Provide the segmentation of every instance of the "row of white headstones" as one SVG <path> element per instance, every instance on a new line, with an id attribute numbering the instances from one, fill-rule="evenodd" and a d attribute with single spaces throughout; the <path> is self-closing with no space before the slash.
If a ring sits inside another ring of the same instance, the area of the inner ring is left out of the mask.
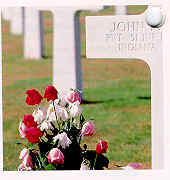
<path id="1" fill-rule="evenodd" d="M 14 10 L 16 14 L 14 15 L 10 15 L 11 27 L 11 32 L 14 33 L 13 28 L 14 27 L 13 23 L 22 22 L 20 25 L 14 25 L 20 29 L 22 34 L 24 31 L 24 57 L 27 59 L 40 59 L 42 55 L 42 26 L 41 11 L 44 10 L 51 11 L 53 15 L 53 82 L 57 89 L 65 88 L 63 89 L 75 88 L 82 89 L 81 61 L 80 46 L 80 32 L 79 17 L 75 14 L 79 10 L 93 10 L 97 11 L 102 9 L 105 7 L 94 8 L 82 7 L 76 7 L 72 8 L 68 7 L 69 8 L 28 8 L 10 9 L 10 14 Z M 170 36 L 168 32 L 170 28 L 170 12 L 166 9 L 167 19 L 163 28 L 152 28 L 148 31 L 148 26 L 145 20 L 145 14 L 137 17 L 135 16 L 121 16 L 114 18 L 116 22 L 137 22 L 135 23 L 141 22 L 143 26 L 142 27 L 145 31 L 142 33 L 145 35 L 151 31 L 155 31 L 160 35 L 161 33 L 161 38 L 159 39 L 155 36 L 156 40 L 151 41 L 155 46 L 152 51 L 137 50 L 133 53 L 130 51 L 122 51 L 115 55 L 114 58 L 138 58 L 146 60 L 151 70 L 151 89 L 152 99 L 151 103 L 152 143 L 152 169 L 162 169 L 166 163 L 169 170 L 169 162 L 164 158 L 165 148 L 164 140 L 166 137 L 164 133 L 169 137 L 168 130 L 166 125 L 169 124 L 168 118 L 169 106 L 163 106 L 168 103 L 169 92 L 166 88 L 169 81 L 167 74 L 168 74 L 168 68 L 166 70 L 165 66 L 168 66 L 169 52 L 169 42 Z M 127 14 L 127 6 L 116 7 L 116 14 Z M 96 40 L 101 35 L 100 32 L 94 31 Z M 102 27 L 98 25 L 97 30 L 103 29 L 106 18 L 102 23 Z M 126 4 L 131 4 L 131 0 L 127 0 Z M 108 57 L 108 52 L 107 50 L 104 57 Z M 96 21 L 93 22 L 93 27 L 95 23 L 95 30 L 96 30 Z M 94 58 L 100 58 L 97 52 L 97 57 L 91 57 Z M 94 48 L 97 49 L 99 53 L 101 48 Z M 146 5 L 145 0 L 141 4 Z M 5 17 L 9 13 L 3 13 Z M 103 40 L 100 45 L 103 47 Z M 86 32 L 90 31 L 87 27 Z M 135 32 L 140 35 L 141 32 Z M 169 154 L 169 148 L 166 153 Z M 23 18 L 23 11 L 24 13 L 24 21 Z M 148 41 L 145 43 L 149 43 L 149 39 Z M 21 13 L 16 13 L 18 11 Z"/>
<path id="2" fill-rule="evenodd" d="M 67 90 L 71 88 L 76 89 L 82 90 L 82 78 L 81 61 L 81 57 L 80 50 L 81 52 L 80 33 L 80 29 L 79 18 L 76 12 L 80 10 L 85 10 L 98 11 L 108 7 L 89 7 L 55 8 L 48 8 L 26 7 L 14 7 L 4 8 L 2 12 L 3 19 L 10 21 L 10 29 L 11 33 L 15 35 L 19 35 L 24 34 L 24 59 L 33 59 L 38 60 L 42 58 L 44 54 L 43 45 L 43 39 L 42 16 L 42 11 L 44 10 L 52 12 L 53 16 L 53 84 L 58 90 L 62 89 Z M 127 14 L 127 6 L 115 6 L 115 15 L 123 15 Z"/>

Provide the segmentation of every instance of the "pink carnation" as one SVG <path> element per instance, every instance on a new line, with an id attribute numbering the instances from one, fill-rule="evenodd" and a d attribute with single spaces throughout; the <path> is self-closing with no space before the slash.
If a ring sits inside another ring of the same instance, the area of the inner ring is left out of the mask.
<path id="1" fill-rule="evenodd" d="M 127 170 L 133 170 L 140 169 L 142 165 L 141 163 L 129 163 L 127 166 L 123 167 L 122 168 L 122 169 Z"/>
<path id="2" fill-rule="evenodd" d="M 94 133 L 94 125 L 93 121 L 88 121 L 90 122 L 87 122 L 83 125 L 82 130 L 81 132 L 82 136 L 92 136 Z"/>
<path id="3" fill-rule="evenodd" d="M 54 148 L 49 152 L 48 157 L 48 162 L 54 164 L 64 164 L 64 156 L 62 152 L 57 148 Z"/>
<path id="4" fill-rule="evenodd" d="M 28 154 L 29 156 L 29 152 L 28 149 L 24 148 L 20 153 L 19 159 L 24 160 L 24 159 Z"/>
<path id="5" fill-rule="evenodd" d="M 19 127 L 19 132 L 22 138 L 25 138 L 26 136 L 26 132 L 28 128 L 23 124 L 25 123 L 20 122 Z"/>
<path id="6" fill-rule="evenodd" d="M 21 167 L 21 169 L 25 167 L 28 167 L 33 168 L 32 159 L 32 158 L 29 154 L 29 150 L 25 148 L 21 151 L 19 158 L 20 160 L 21 158 L 23 166 L 21 165 L 20 169 Z"/>
<path id="7" fill-rule="evenodd" d="M 78 92 L 70 91 L 66 99 L 68 102 L 69 103 L 73 103 L 77 101 L 79 101 L 81 104 L 81 99 Z"/>
<path id="8" fill-rule="evenodd" d="M 141 168 L 142 164 L 140 163 L 129 163 L 128 166 L 130 166 L 135 169 L 137 169 Z"/>
<path id="9" fill-rule="evenodd" d="M 18 171 L 31 171 L 33 169 L 31 167 L 27 167 L 22 163 L 21 163 L 18 168 Z"/>

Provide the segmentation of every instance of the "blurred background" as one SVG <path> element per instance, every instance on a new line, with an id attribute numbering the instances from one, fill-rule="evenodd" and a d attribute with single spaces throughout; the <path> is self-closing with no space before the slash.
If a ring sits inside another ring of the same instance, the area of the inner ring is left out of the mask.
<path id="1" fill-rule="evenodd" d="M 129 59 L 124 60 L 120 59 L 94 59 L 87 60 L 85 49 L 85 16 L 90 15 L 114 15 L 115 7 L 110 7 L 99 12 L 80 11 L 79 16 L 81 35 L 81 57 L 83 78 L 83 98 L 84 102 L 82 105 L 84 115 L 86 119 L 94 119 L 95 126 L 95 133 L 93 137 L 86 137 L 82 144 L 86 143 L 89 149 L 96 149 L 96 143 L 101 139 L 108 141 L 108 151 L 106 155 L 110 159 L 109 169 L 116 169 L 115 165 L 120 165 L 124 166 L 131 162 L 138 162 L 142 163 L 142 168 L 148 169 L 151 168 L 151 92 L 150 88 L 151 84 L 150 74 L 150 70 L 148 66 L 143 60 Z M 33 109 L 25 104 L 25 92 L 29 89 L 36 88 L 42 95 L 46 86 L 52 84 L 53 30 L 53 17 L 51 12 L 47 11 L 42 11 L 42 15 L 44 40 L 44 57 L 38 61 L 31 59 L 25 59 L 23 55 L 24 51 L 24 35 L 13 35 L 10 31 L 10 22 L 2 19 L 2 37 L 3 59 L 3 146 L 3 162 L 4 170 L 17 170 L 18 165 L 20 164 L 19 155 L 24 146 L 25 140 L 21 139 L 18 130 L 19 123 L 23 118 L 25 114 L 32 113 Z M 128 14 L 141 14 L 146 8 L 146 6 L 128 6 Z"/>

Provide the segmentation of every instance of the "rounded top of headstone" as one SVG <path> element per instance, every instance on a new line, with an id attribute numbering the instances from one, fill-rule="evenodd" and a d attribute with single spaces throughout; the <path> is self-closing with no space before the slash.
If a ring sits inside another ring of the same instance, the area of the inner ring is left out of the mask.
<path id="1" fill-rule="evenodd" d="M 163 23 L 164 17 L 163 13 L 160 7 L 148 7 L 148 9 L 146 11 L 146 20 L 147 24 L 154 28 L 160 27 Z"/>

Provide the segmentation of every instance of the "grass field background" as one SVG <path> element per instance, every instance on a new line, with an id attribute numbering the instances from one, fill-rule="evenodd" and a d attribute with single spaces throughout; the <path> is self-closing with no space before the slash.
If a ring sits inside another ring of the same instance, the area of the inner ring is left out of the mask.
<path id="1" fill-rule="evenodd" d="M 109 169 L 115 169 L 114 164 L 125 165 L 129 162 L 141 162 L 144 168 L 151 168 L 151 112 L 150 71 L 148 66 L 144 61 L 132 59 L 128 60 L 117 59 L 111 60 L 101 59 L 87 60 L 85 57 L 85 15 L 114 15 L 114 8 L 112 7 L 97 13 L 91 13 L 87 11 L 80 12 L 82 59 L 83 83 L 83 98 L 86 103 L 82 104 L 84 115 L 87 119 L 93 118 L 96 126 L 94 137 L 85 138 L 83 143 L 87 143 L 89 148 L 95 149 L 96 143 L 102 138 L 108 142 L 108 151 L 106 155 L 110 159 Z M 18 158 L 21 151 L 26 140 L 21 139 L 18 130 L 19 121 L 23 119 L 24 114 L 32 112 L 32 107 L 25 105 L 25 92 L 27 89 L 36 88 L 43 94 L 45 87 L 52 83 L 52 19 L 52 14 L 44 11 L 43 16 L 44 27 L 45 47 L 45 58 L 39 61 L 23 59 L 23 36 L 15 36 L 10 33 L 10 23 L 2 21 L 3 61 L 3 139 L 4 145 L 3 149 L 4 153 L 4 170 L 16 170 L 21 161 Z M 144 12 L 145 6 L 134 7 L 136 6 L 129 6 L 129 14 L 134 14 Z M 15 144 L 18 142 L 24 143 L 21 145 Z"/>

